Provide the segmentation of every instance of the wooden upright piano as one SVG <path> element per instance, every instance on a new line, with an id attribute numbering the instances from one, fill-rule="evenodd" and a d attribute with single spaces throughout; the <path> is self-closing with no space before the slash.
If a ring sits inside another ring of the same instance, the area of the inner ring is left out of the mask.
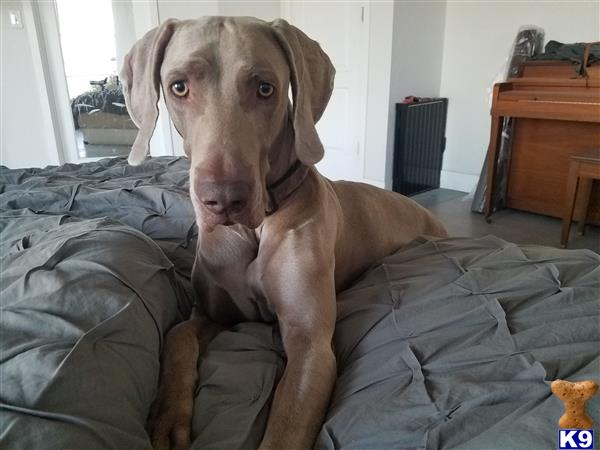
<path id="1" fill-rule="evenodd" d="M 557 217 L 562 216 L 570 156 L 600 147 L 600 62 L 589 66 L 583 75 L 577 74 L 572 63 L 563 61 L 526 61 L 523 68 L 522 76 L 494 86 L 491 112 L 492 118 L 490 141 L 487 158 L 487 181 L 485 215 L 488 222 L 492 211 L 492 197 L 495 187 L 496 164 L 504 117 L 514 118 L 508 173 L 506 207 Z M 586 221 L 600 225 L 600 183 L 594 183 Z M 575 217 L 581 220 L 585 212 L 576 210 Z"/>

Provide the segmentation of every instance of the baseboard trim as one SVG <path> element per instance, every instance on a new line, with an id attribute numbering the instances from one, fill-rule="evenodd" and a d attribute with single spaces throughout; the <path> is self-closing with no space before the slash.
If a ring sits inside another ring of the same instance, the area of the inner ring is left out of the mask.
<path id="1" fill-rule="evenodd" d="M 384 189 L 385 187 L 385 183 L 382 181 L 362 178 L 361 182 L 372 185 L 379 188 Z"/>
<path id="2" fill-rule="evenodd" d="M 474 191 L 476 187 L 479 180 L 479 176 L 468 174 L 443 170 L 442 169 L 441 174 L 440 186 L 443 188 L 451 189 L 459 191 L 466 192 L 470 193 Z"/>

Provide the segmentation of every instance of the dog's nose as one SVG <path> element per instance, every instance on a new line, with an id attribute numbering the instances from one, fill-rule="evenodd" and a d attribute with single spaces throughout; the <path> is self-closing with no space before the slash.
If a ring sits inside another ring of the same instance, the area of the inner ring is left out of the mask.
<path id="1" fill-rule="evenodd" d="M 248 202 L 250 195 L 250 188 L 249 184 L 242 182 L 205 182 L 198 185 L 197 195 L 201 202 L 207 209 L 215 214 L 235 213 L 244 209 Z"/>

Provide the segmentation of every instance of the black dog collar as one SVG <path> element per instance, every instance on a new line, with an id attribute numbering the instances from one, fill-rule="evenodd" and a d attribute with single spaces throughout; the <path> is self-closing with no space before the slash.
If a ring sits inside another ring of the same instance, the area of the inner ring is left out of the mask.
<path id="1" fill-rule="evenodd" d="M 277 211 L 281 203 L 291 195 L 295 190 L 299 188 L 309 171 L 309 167 L 301 163 L 300 160 L 297 160 L 281 177 L 271 184 L 266 187 L 269 196 L 270 204 L 266 212 L 266 215 L 271 215 Z"/>

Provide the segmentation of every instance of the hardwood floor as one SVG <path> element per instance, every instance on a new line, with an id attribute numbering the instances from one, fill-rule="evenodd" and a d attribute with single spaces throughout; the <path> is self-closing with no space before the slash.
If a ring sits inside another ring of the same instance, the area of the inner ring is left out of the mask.
<path id="1" fill-rule="evenodd" d="M 495 235 L 505 240 L 519 244 L 542 245 L 556 247 L 560 247 L 560 235 L 561 219 L 509 209 L 505 209 L 492 215 L 492 224 L 486 223 L 483 214 L 471 212 L 471 198 L 467 193 L 445 189 L 437 189 L 411 197 L 416 201 L 427 208 L 442 220 L 451 236 L 460 237 L 480 237 L 490 234 Z M 575 223 L 571 228 L 571 233 L 568 245 L 568 249 L 589 249 L 600 254 L 600 227 L 588 225 L 583 236 L 578 236 Z"/>

